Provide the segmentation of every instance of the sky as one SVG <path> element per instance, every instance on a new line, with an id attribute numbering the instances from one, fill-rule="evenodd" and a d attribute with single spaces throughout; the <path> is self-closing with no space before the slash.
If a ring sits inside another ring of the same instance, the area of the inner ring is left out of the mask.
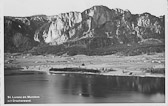
<path id="1" fill-rule="evenodd" d="M 55 15 L 72 11 L 77 11 L 81 12 L 85 10 L 86 9 L 90 8 L 95 5 L 103 5 L 109 7 L 110 9 L 119 8 L 126 10 L 127 9 L 131 11 L 131 13 L 136 14 L 140 14 L 146 12 L 148 12 L 154 15 L 158 16 L 165 15 L 167 6 L 167 0 L 3 0 L 3 12 L 4 16 L 27 16 L 43 14 L 48 15 Z"/>

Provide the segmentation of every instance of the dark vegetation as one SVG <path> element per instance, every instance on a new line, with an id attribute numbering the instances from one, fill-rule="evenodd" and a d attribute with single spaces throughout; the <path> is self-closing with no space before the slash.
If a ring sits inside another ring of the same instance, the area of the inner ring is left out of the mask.
<path id="1" fill-rule="evenodd" d="M 44 24 L 48 22 L 45 15 L 38 15 L 40 16 L 23 17 L 4 17 L 4 49 L 5 52 L 11 52 L 15 53 L 20 52 L 24 52 L 29 50 L 33 47 L 38 46 L 36 45 L 40 44 L 35 41 L 34 40 L 34 35 L 36 30 Z"/>
<path id="2" fill-rule="evenodd" d="M 31 50 L 27 52 L 34 54 L 35 55 L 51 54 L 58 55 L 68 54 L 66 55 L 73 56 L 79 54 L 90 55 L 88 56 L 95 55 L 105 55 L 116 54 L 120 55 L 131 56 L 145 54 L 152 55 L 150 54 L 160 53 L 165 51 L 165 45 L 163 44 L 151 45 L 143 45 L 137 44 L 127 45 L 123 44 L 121 45 L 117 45 L 111 46 L 113 45 L 108 46 L 100 47 L 102 48 L 98 48 L 92 49 L 94 48 L 85 47 L 82 45 L 72 45 L 68 47 L 65 45 L 64 44 L 56 46 L 52 46 L 45 44 L 41 45 L 37 46 L 39 47 L 35 47 Z"/>
<path id="3" fill-rule="evenodd" d="M 145 72 L 155 74 L 165 74 L 165 68 L 148 68 L 144 69 Z"/>
<path id="4" fill-rule="evenodd" d="M 66 71 L 71 72 L 85 72 L 96 73 L 100 73 L 102 71 L 92 69 L 78 68 L 52 68 L 48 71 L 64 71 L 68 72 Z"/>

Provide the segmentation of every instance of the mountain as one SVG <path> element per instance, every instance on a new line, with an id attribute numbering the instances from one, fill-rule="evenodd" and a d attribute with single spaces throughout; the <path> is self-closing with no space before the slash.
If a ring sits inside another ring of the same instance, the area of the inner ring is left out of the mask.
<path id="1" fill-rule="evenodd" d="M 31 49 L 33 47 L 38 45 L 38 44 L 35 40 L 34 42 L 34 37 L 35 31 L 43 25 L 47 23 L 48 21 L 47 16 L 43 15 L 36 15 L 38 16 L 24 17 L 13 17 L 5 16 L 4 19 L 4 38 L 5 52 L 22 52 Z"/>
<path id="2" fill-rule="evenodd" d="M 137 14 L 132 14 L 129 10 L 115 9 L 111 9 L 105 6 L 94 6 L 82 12 L 70 12 L 52 16 L 39 15 L 28 17 L 5 17 L 5 51 L 8 52 L 18 52 L 18 51 L 22 52 L 27 51 L 39 54 L 51 53 L 54 54 L 62 54 L 69 53 L 73 55 L 78 54 L 84 54 L 88 55 L 93 54 L 93 55 L 100 54 L 105 55 L 103 54 L 108 54 L 117 53 L 123 51 L 130 51 L 134 48 L 136 52 L 139 48 L 142 53 L 150 51 L 155 52 L 160 52 L 164 51 L 165 27 L 165 16 L 157 17 L 149 13 Z"/>

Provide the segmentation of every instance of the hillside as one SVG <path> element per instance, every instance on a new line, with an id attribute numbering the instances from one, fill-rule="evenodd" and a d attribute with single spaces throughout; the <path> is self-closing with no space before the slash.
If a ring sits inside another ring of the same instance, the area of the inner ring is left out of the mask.
<path id="1" fill-rule="evenodd" d="M 135 55 L 147 53 L 148 54 L 158 52 L 164 52 L 165 45 L 164 41 L 165 37 L 165 16 L 157 17 L 149 13 L 137 14 L 132 14 L 129 10 L 115 9 L 111 9 L 107 7 L 103 6 L 94 6 L 82 12 L 72 12 L 62 13 L 58 15 L 49 16 L 43 15 L 39 15 L 27 17 L 12 17 L 6 16 L 4 17 L 5 37 L 5 52 L 27 52 L 35 54 L 53 54 L 60 55 L 64 54 L 73 55 L 79 54 L 92 55 L 103 55 L 112 54 L 116 53 L 126 55 Z"/>

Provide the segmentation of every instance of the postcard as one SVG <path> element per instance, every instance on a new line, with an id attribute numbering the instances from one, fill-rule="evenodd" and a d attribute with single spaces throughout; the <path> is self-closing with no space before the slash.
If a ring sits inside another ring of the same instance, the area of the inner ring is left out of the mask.
<path id="1" fill-rule="evenodd" d="M 1 57 L 1 102 L 2 106 L 9 105 L 67 105 L 125 105 L 166 106 L 167 102 L 166 97 L 166 57 L 167 12 L 167 0 L 3 0 L 1 8 L 2 8 L 0 21 L 1 27 Z"/>

